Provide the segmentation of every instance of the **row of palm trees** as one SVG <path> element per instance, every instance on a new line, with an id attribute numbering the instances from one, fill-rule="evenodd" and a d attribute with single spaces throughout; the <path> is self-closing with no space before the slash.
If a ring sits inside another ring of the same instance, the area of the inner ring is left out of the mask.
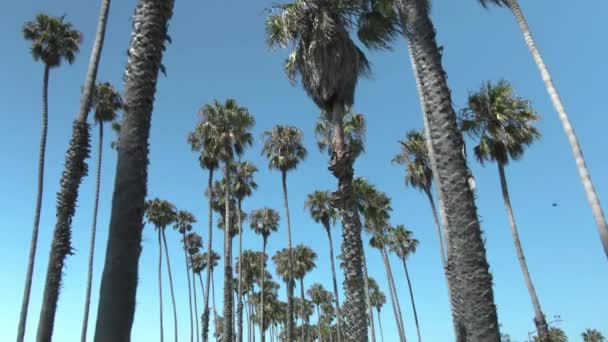
<path id="1" fill-rule="evenodd" d="M 371 232 L 375 244 L 385 251 L 384 232 L 389 227 L 386 202 L 367 208 L 360 204 L 353 164 L 363 150 L 362 116 L 351 112 L 358 78 L 370 72 L 367 57 L 350 37 L 356 32 L 360 41 L 372 49 L 389 48 L 400 35 L 407 40 L 420 98 L 425 127 L 423 136 L 427 151 L 426 181 L 418 187 L 429 194 L 431 174 L 436 186 L 439 208 L 438 231 L 445 241 L 445 272 L 451 299 L 455 332 L 459 341 L 498 340 L 499 331 L 490 275 L 463 147 L 462 129 L 481 140 L 475 151 L 478 159 L 496 161 L 518 254 L 535 309 L 535 320 L 541 341 L 549 341 L 547 326 L 528 273 L 511 208 L 504 169 L 509 160 L 520 157 L 524 147 L 539 136 L 535 129 L 521 129 L 536 117 L 524 100 L 511 99 L 508 84 L 486 85 L 479 96 L 470 98 L 468 108 L 459 120 L 452 104 L 430 14 L 429 2 L 425 0 L 296 0 L 292 3 L 274 6 L 266 21 L 268 44 L 272 47 L 293 47 L 284 66 L 290 81 L 299 80 L 326 120 L 318 126 L 319 146 L 327 148 L 330 155 L 329 168 L 338 181 L 338 188 L 329 196 L 342 224 L 342 253 L 345 272 L 345 301 L 342 308 L 344 340 L 367 340 L 369 283 L 366 273 L 361 232 L 363 228 Z M 155 91 L 174 1 L 140 0 L 137 5 L 125 78 L 124 115 L 118 140 L 118 159 L 109 236 L 101 285 L 95 341 L 127 341 L 133 320 L 142 226 L 146 197 L 149 129 Z M 65 258 L 71 253 L 70 234 L 80 182 L 87 172 L 86 160 L 89 154 L 89 126 L 87 119 L 94 97 L 94 87 L 110 1 L 104 0 L 78 115 L 73 128 L 57 203 L 57 220 L 52 243 L 37 340 L 50 341 Z M 199 152 L 201 165 L 208 170 L 210 191 L 214 171 L 221 166 L 224 174 L 223 227 L 235 227 L 241 236 L 241 201 L 249 194 L 232 190 L 233 164 L 253 142 L 250 131 L 254 118 L 232 99 L 224 104 L 217 102 L 202 109 L 200 123 L 189 138 L 193 149 Z M 32 55 L 45 63 L 43 120 L 37 201 L 25 290 L 18 331 L 18 341 L 23 341 L 36 248 L 41 202 L 47 113 L 46 99 L 49 71 L 63 61 L 72 62 L 78 50 L 81 35 L 62 19 L 42 15 L 24 26 L 24 37 L 32 42 Z M 294 340 L 293 283 L 296 279 L 287 193 L 287 175 L 306 154 L 298 145 L 302 133 L 294 127 L 278 127 L 265 135 L 264 151 L 272 168 L 281 171 L 288 235 L 287 261 L 288 315 L 286 331 L 288 340 Z M 605 251 L 608 256 L 608 228 L 572 127 L 516 0 L 479 0 L 484 6 L 491 3 L 509 8 L 515 16 L 568 136 Z M 224 229 L 224 317 L 233 307 L 230 229 Z M 223 337 L 232 339 L 234 322 L 230 319 L 223 319 Z M 207 334 L 209 316 L 207 290 L 202 331 Z M 379 215 L 363 224 L 359 213 L 367 210 Z M 211 200 L 209 195 L 209 244 L 212 236 Z M 277 149 L 275 141 L 289 146 L 289 151 Z M 238 303 L 242 306 L 242 286 L 238 286 Z M 211 269 L 212 257 L 208 247 L 207 269 Z"/>

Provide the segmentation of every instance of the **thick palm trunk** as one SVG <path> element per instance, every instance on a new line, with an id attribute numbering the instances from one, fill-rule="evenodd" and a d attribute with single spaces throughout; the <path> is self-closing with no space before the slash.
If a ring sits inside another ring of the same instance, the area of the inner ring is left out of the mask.
<path id="1" fill-rule="evenodd" d="M 133 19 L 134 29 L 129 50 L 129 57 L 125 75 L 125 109 L 120 136 L 112 209 L 104 269 L 102 278 L 95 336 L 95 342 L 126 342 L 130 340 L 131 330 L 135 308 L 136 293 L 138 278 L 138 263 L 141 250 L 142 225 L 147 187 L 148 141 L 157 78 L 162 58 L 163 46 L 167 36 L 168 22 L 172 15 L 174 0 L 139 0 Z"/>
<path id="2" fill-rule="evenodd" d="M 370 327 L 370 333 L 372 342 L 375 342 L 375 329 L 373 315 L 373 309 L 371 303 L 371 299 L 369 293 L 369 281 L 367 265 L 366 261 L 365 252 L 362 255 L 363 268 L 364 284 L 364 288 L 366 295 L 365 302 L 366 300 L 366 305 L 368 312 L 368 316 Z"/>
<path id="3" fill-rule="evenodd" d="M 206 287 L 205 286 L 206 291 L 204 297 L 204 304 L 201 330 L 202 328 L 202 334 L 203 342 L 208 342 L 209 320 L 210 313 L 209 306 L 209 293 L 211 280 L 212 256 L 212 245 L 213 225 L 212 216 L 213 218 L 212 201 L 211 197 L 209 194 L 208 209 L 208 233 L 207 264 Z M 214 170 L 209 168 L 208 187 L 208 191 L 211 191 L 213 183 L 213 174 Z"/>
<path id="4" fill-rule="evenodd" d="M 227 342 L 231 342 L 233 338 L 233 327 L 232 323 L 233 305 L 232 265 L 232 255 L 231 251 L 232 247 L 232 240 L 230 234 L 230 226 L 231 228 L 229 203 L 230 195 L 230 177 L 229 162 L 224 162 L 226 186 L 225 189 L 225 206 L 224 229 L 224 270 L 223 319 L 223 341 Z"/>
<path id="5" fill-rule="evenodd" d="M 241 202 L 239 199 L 238 204 L 238 209 L 239 211 L 237 215 L 239 234 L 239 262 L 240 260 L 239 268 L 238 287 L 237 310 L 237 325 L 238 329 L 237 334 L 237 342 L 243 342 L 243 298 L 242 279 L 243 275 L 242 268 L 242 256 L 243 258 L 242 249 L 242 235 Z"/>
<path id="6" fill-rule="evenodd" d="M 191 274 L 192 278 L 192 288 L 193 300 L 194 314 L 193 323 L 195 327 L 195 331 L 196 341 L 199 342 L 200 340 L 200 336 L 198 320 L 198 305 L 197 300 L 196 289 L 195 274 L 193 270 Z M 201 288 L 202 286 L 202 278 L 201 280 Z M 204 287 L 203 289 L 203 297 L 204 295 Z"/>
<path id="7" fill-rule="evenodd" d="M 332 120 L 336 128 L 334 133 L 333 150 L 329 169 L 338 180 L 338 189 L 334 194 L 336 202 L 339 207 L 342 226 L 342 234 L 343 238 L 342 249 L 345 265 L 345 284 L 346 302 L 348 306 L 346 313 L 345 339 L 350 341 L 367 342 L 367 329 L 366 296 L 364 284 L 362 255 L 363 251 L 363 244 L 361 238 L 361 225 L 352 184 L 354 172 L 353 165 L 357 154 L 345 145 L 344 130 L 342 119 L 345 111 L 345 106 L 341 103 L 334 103 L 332 110 Z"/>
<path id="8" fill-rule="evenodd" d="M 422 342 L 421 337 L 418 318 L 417 313 L 411 282 L 408 271 L 405 258 L 402 258 L 402 261 L 408 285 L 409 292 L 415 321 L 418 339 L 419 342 Z"/>
<path id="9" fill-rule="evenodd" d="M 44 70 L 42 96 L 43 102 L 41 142 L 40 140 L 38 167 L 38 179 L 36 203 L 34 218 L 34 222 L 30 246 L 24 291 L 18 326 L 17 342 L 23 342 L 25 335 L 25 331 L 31 290 L 34 266 L 37 247 L 43 192 L 44 170 L 46 145 L 48 126 L 48 90 L 50 67 L 45 64 Z"/>
<path id="10" fill-rule="evenodd" d="M 177 342 L 178 340 L 178 324 L 176 304 L 175 298 L 174 289 L 172 278 L 172 273 L 170 263 L 168 248 L 165 235 L 165 228 L 162 231 L 162 236 L 166 259 L 166 262 L 169 280 L 169 284 L 172 302 L 173 313 L 174 323 L 174 340 Z"/>
<path id="11" fill-rule="evenodd" d="M 193 342 L 194 338 L 193 314 L 192 297 L 192 287 L 190 283 L 190 271 L 188 265 L 188 259 L 185 230 L 182 234 L 182 239 L 184 251 L 185 263 L 187 276 L 188 286 L 188 295 L 189 307 L 190 329 L 190 341 Z"/>
<path id="12" fill-rule="evenodd" d="M 393 286 L 393 283 L 391 277 L 391 271 L 389 268 L 388 261 L 384 253 L 383 249 L 379 249 L 382 258 L 386 273 L 387 277 L 387 283 L 389 287 L 389 293 L 397 327 L 400 339 L 401 342 L 405 342 L 406 339 L 404 329 L 402 325 L 402 320 L 400 317 L 400 309 L 397 305 L 396 298 L 397 294 Z"/>
<path id="13" fill-rule="evenodd" d="M 378 308 L 377 313 L 377 315 L 378 319 L 380 332 L 381 336 L 381 341 L 384 342 L 383 333 L 382 324 L 381 322 L 380 311 Z"/>
<path id="14" fill-rule="evenodd" d="M 516 223 L 509 196 L 508 187 L 503 164 L 498 162 L 498 168 L 502 192 L 503 198 L 505 205 L 515 246 L 517 256 L 534 309 L 535 315 L 534 321 L 536 326 L 540 342 L 550 342 L 549 329 L 536 292 L 525 258 Z"/>
<path id="15" fill-rule="evenodd" d="M 554 84 L 548 69 L 537 47 L 517 0 L 505 0 L 515 17 L 519 27 L 523 34 L 525 41 L 540 72 L 543 81 L 551 99 L 553 105 L 557 112 L 562 125 L 568 139 L 585 192 L 593 213 L 605 254 L 608 258 L 608 225 L 598 196 L 595 190 L 577 137 L 558 92 Z"/>
<path id="16" fill-rule="evenodd" d="M 261 258 L 261 263 L 262 267 L 261 274 L 261 291 L 260 295 L 261 299 L 261 306 L 262 310 L 261 315 L 261 342 L 265 342 L 265 332 L 264 328 L 265 324 L 265 310 L 263 309 L 265 304 L 265 267 L 265 259 L 267 243 L 267 238 L 263 236 L 263 252 Z"/>
<path id="17" fill-rule="evenodd" d="M 103 122 L 99 121 L 99 128 L 98 156 L 96 174 L 96 183 L 94 204 L 93 213 L 93 221 L 91 231 L 88 262 L 87 281 L 85 299 L 85 303 L 82 328 L 81 333 L 81 342 L 86 342 L 88 326 L 88 321 L 90 305 L 91 290 L 92 286 L 93 266 L 96 234 L 97 216 L 99 199 L 100 189 L 100 182 L 103 146 Z"/>
<path id="18" fill-rule="evenodd" d="M 333 285 L 334 296 L 336 305 L 335 310 L 336 317 L 337 321 L 337 333 L 338 331 L 337 338 L 338 342 L 341 342 L 341 321 L 340 314 L 341 316 L 340 305 L 339 294 L 338 290 L 334 256 L 333 247 L 333 241 L 331 231 L 331 227 L 326 223 L 325 228 L 328 236 L 329 244 L 329 248 L 331 264 Z"/>
<path id="19" fill-rule="evenodd" d="M 435 161 L 436 178 L 445 207 L 446 222 L 444 224 L 448 233 L 448 271 L 450 283 L 454 285 L 454 291 L 463 295 L 464 314 L 463 318 L 464 326 L 457 333 L 457 341 L 468 339 L 473 342 L 499 340 L 499 327 L 493 295 L 492 282 L 473 195 L 468 183 L 466 162 L 462 153 L 463 141 L 462 135 L 458 130 L 455 114 L 441 61 L 440 53 L 435 38 L 435 32 L 426 7 L 420 1 L 406 1 L 402 3 L 404 18 L 407 25 L 407 36 L 411 43 L 421 83 L 427 99 L 428 120 Z"/>
<path id="20" fill-rule="evenodd" d="M 282 170 L 282 181 L 284 205 L 285 210 L 286 214 L 288 237 L 288 249 L 289 253 L 288 258 L 289 267 L 288 274 L 289 279 L 287 287 L 288 289 L 288 308 L 287 339 L 289 341 L 294 341 L 294 313 L 293 294 L 294 290 L 293 277 L 293 255 L 291 233 L 291 227 L 289 211 L 287 185 L 286 181 L 287 175 L 286 171 Z"/>
<path id="21" fill-rule="evenodd" d="M 162 242 L 161 227 L 157 227 L 158 231 L 158 243 L 159 247 L 158 268 L 158 279 L 159 297 L 159 301 L 160 333 L 160 341 L 163 342 L 164 340 L 164 335 L 163 312 L 163 306 L 162 283 L 162 253 L 163 255 L 162 246 Z"/>

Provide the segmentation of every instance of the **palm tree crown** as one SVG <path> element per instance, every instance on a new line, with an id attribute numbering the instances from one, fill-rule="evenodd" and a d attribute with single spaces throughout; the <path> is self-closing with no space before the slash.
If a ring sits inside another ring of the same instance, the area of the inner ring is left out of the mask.
<path id="1" fill-rule="evenodd" d="M 353 112 L 352 110 L 347 110 L 342 120 L 345 139 L 345 144 L 357 155 L 363 152 L 366 134 L 366 121 L 363 114 Z M 326 150 L 331 155 L 333 152 L 333 142 L 336 126 L 332 119 L 332 113 L 327 111 L 322 111 L 318 118 L 314 129 L 318 147 L 321 152 Z"/>
<path id="2" fill-rule="evenodd" d="M 238 162 L 233 165 L 231 190 L 234 196 L 238 200 L 242 200 L 246 197 L 251 196 L 252 192 L 257 189 L 257 183 L 254 181 L 253 176 L 258 170 L 257 167 L 248 161 L 241 161 L 243 162 Z"/>
<path id="3" fill-rule="evenodd" d="M 174 228 L 181 234 L 191 231 L 195 222 L 196 224 L 196 219 L 193 214 L 187 211 L 183 210 L 178 210 L 175 216 L 175 221 Z"/>
<path id="4" fill-rule="evenodd" d="M 426 142 L 423 133 L 419 131 L 412 130 L 407 133 L 405 140 L 400 140 L 401 150 L 392 160 L 394 164 L 405 165 L 406 170 L 405 181 L 406 186 L 410 186 L 425 191 L 430 191 L 432 185 L 433 177 L 430 161 L 428 154 Z"/>
<path id="5" fill-rule="evenodd" d="M 264 132 L 263 137 L 264 142 L 262 154 L 269 160 L 269 168 L 276 169 L 286 172 L 296 168 L 300 161 L 304 160 L 307 154 L 307 151 L 302 142 L 303 134 L 299 127 L 278 125 L 271 130 Z"/>
<path id="6" fill-rule="evenodd" d="M 107 82 L 98 83 L 94 91 L 92 99 L 93 103 L 93 108 L 95 112 L 95 121 L 99 123 L 111 122 L 116 120 L 117 113 L 123 106 L 123 102 L 120 94 L 111 84 Z"/>
<path id="7" fill-rule="evenodd" d="M 164 229 L 169 225 L 175 222 L 176 216 L 177 215 L 175 206 L 166 200 L 161 200 L 155 197 L 155 199 L 146 201 L 145 206 L 145 212 L 148 222 L 152 223 L 157 229 Z"/>
<path id="8" fill-rule="evenodd" d="M 41 60 L 49 67 L 59 67 L 63 59 L 70 64 L 74 62 L 76 54 L 79 52 L 79 46 L 82 40 L 82 34 L 73 28 L 72 24 L 64 21 L 65 16 L 58 17 L 50 16 L 43 14 L 38 14 L 34 21 L 27 22 L 23 27 L 22 31 L 24 37 L 32 42 L 31 51 L 32 56 L 36 61 Z"/>
<path id="9" fill-rule="evenodd" d="M 314 221 L 318 223 L 322 223 L 324 226 L 328 227 L 335 222 L 338 216 L 338 213 L 334 206 L 332 206 L 332 196 L 331 192 L 327 191 L 315 191 L 307 196 L 305 203 L 305 207 L 309 212 Z"/>
<path id="10" fill-rule="evenodd" d="M 297 280 L 302 278 L 316 267 L 315 260 L 317 259 L 317 255 L 311 248 L 301 244 L 300 244 L 295 247 L 293 251 L 294 257 L 294 276 Z"/>
<path id="11" fill-rule="evenodd" d="M 267 207 L 251 211 L 250 220 L 250 225 L 252 230 L 257 234 L 262 235 L 262 237 L 266 239 L 272 233 L 277 231 L 279 226 L 279 214 L 273 209 Z"/>
<path id="12" fill-rule="evenodd" d="M 411 254 L 415 253 L 418 245 L 419 241 L 413 237 L 413 233 L 409 230 L 405 228 L 405 226 L 401 224 L 391 228 L 389 232 L 389 249 L 394 253 L 400 258 L 405 259 Z"/>
<path id="13" fill-rule="evenodd" d="M 201 236 L 195 232 L 191 232 L 185 235 L 184 246 L 186 250 L 191 257 L 192 260 L 196 255 L 201 255 L 198 253 L 202 245 L 203 241 Z M 197 264 L 197 268 L 199 267 Z M 199 272 L 194 272 L 197 273 Z"/>

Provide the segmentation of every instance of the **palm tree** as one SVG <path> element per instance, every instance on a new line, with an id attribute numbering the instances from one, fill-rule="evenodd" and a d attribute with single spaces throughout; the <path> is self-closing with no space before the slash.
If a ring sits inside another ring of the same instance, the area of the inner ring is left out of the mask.
<path id="1" fill-rule="evenodd" d="M 349 35 L 353 13 L 359 9 L 360 3 L 356 1 L 299 0 L 289 4 L 278 5 L 266 20 L 267 42 L 272 47 L 294 47 L 285 63 L 285 69 L 290 80 L 295 81 L 298 75 L 306 92 L 321 110 L 331 114 L 334 131 L 330 169 L 339 182 L 336 197 L 342 220 L 343 230 L 343 247 L 347 268 L 345 284 L 346 300 L 351 308 L 347 313 L 347 339 L 359 341 L 367 340 L 366 305 L 362 269 L 362 253 L 363 245 L 360 234 L 361 226 L 352 192 L 353 166 L 357 153 L 355 146 L 349 146 L 345 139 L 343 119 L 347 110 L 354 102 L 354 93 L 359 76 L 369 71 L 369 64 L 363 52 L 354 44 Z"/>
<path id="2" fill-rule="evenodd" d="M 606 338 L 599 331 L 595 329 L 587 329 L 581 334 L 584 342 L 605 342 Z"/>
<path id="3" fill-rule="evenodd" d="M 161 342 L 164 340 L 163 317 L 162 292 L 162 246 L 166 241 L 163 237 L 165 228 L 174 223 L 176 219 L 176 209 L 174 205 L 167 201 L 156 198 L 155 199 L 146 201 L 145 206 L 145 214 L 148 222 L 154 225 L 158 233 L 159 254 L 158 263 L 158 278 L 159 292 L 160 314 L 160 338 Z"/>
<path id="4" fill-rule="evenodd" d="M 194 324 L 192 314 L 193 314 L 192 297 L 192 287 L 190 281 L 190 272 L 187 267 L 189 263 L 188 258 L 189 249 L 188 245 L 189 243 L 192 250 L 191 256 L 196 253 L 203 241 L 199 235 L 189 235 L 190 239 L 187 239 L 186 233 L 192 230 L 194 222 L 196 224 L 196 219 L 192 213 L 180 209 L 176 214 L 176 218 L 174 227 L 182 236 L 182 241 L 183 245 L 186 269 L 187 276 L 190 322 L 190 340 L 193 341 L 194 337 Z M 197 324 L 197 331 L 198 329 L 198 322 Z M 196 335 L 198 339 L 198 333 Z"/>
<path id="5" fill-rule="evenodd" d="M 419 342 L 421 341 L 421 337 L 417 312 L 410 278 L 407 266 L 406 260 L 410 255 L 415 253 L 419 242 L 417 239 L 413 238 L 413 233 L 405 228 L 403 225 L 398 225 L 389 230 L 389 250 L 394 253 L 401 259 L 404 269 L 408 286 L 417 332 Z"/>
<path id="6" fill-rule="evenodd" d="M 549 340 L 552 342 L 568 342 L 568 338 L 564 331 L 562 329 L 555 327 L 553 327 L 549 329 Z M 538 335 L 533 337 L 533 342 L 541 342 L 541 340 Z"/>
<path id="7" fill-rule="evenodd" d="M 478 145 L 474 149 L 475 156 L 481 164 L 490 161 L 497 163 L 503 198 L 507 212 L 514 241 L 517 255 L 532 302 L 535 313 L 534 319 L 541 341 L 548 341 L 548 326 L 540 305 L 526 262 L 511 204 L 505 172 L 505 166 L 512 160 L 518 160 L 523 156 L 524 148 L 540 138 L 540 132 L 532 125 L 538 118 L 537 114 L 531 107 L 530 102 L 516 96 L 510 84 L 501 79 L 495 86 L 490 82 L 484 83 L 480 91 L 468 97 L 468 107 L 462 111 L 460 124 L 463 131 L 478 141 Z"/>
<path id="8" fill-rule="evenodd" d="M 301 298 L 302 303 L 306 303 L 305 302 L 304 277 L 313 270 L 316 266 L 315 260 L 317 259 L 317 254 L 309 247 L 299 244 L 294 248 L 293 253 L 294 260 L 293 267 L 293 274 L 294 278 L 299 280 L 300 284 Z M 302 308 L 302 317 L 303 325 L 309 325 L 309 315 L 305 313 L 303 305 Z M 305 340 L 309 340 L 307 335 Z"/>
<path id="9" fill-rule="evenodd" d="M 22 32 L 25 39 L 31 42 L 30 52 L 35 61 L 41 60 L 44 64 L 44 69 L 42 95 L 42 128 L 39 152 L 38 171 L 38 179 L 36 203 L 34 222 L 30 247 L 24 292 L 18 327 L 17 341 L 22 342 L 24 338 L 31 288 L 37 244 L 43 192 L 44 169 L 48 123 L 48 93 L 49 75 L 52 68 L 59 67 L 64 60 L 72 64 L 78 52 L 82 37 L 81 33 L 73 28 L 72 24 L 64 21 L 65 17 L 55 17 L 40 13 L 33 21 L 26 22 L 22 28 Z"/>
<path id="10" fill-rule="evenodd" d="M 190 277 L 189 268 L 192 273 L 192 286 L 190 292 L 190 284 L 189 287 L 189 291 L 193 296 L 194 318 L 191 318 L 196 329 L 196 340 L 200 341 L 198 318 L 198 302 L 196 292 L 195 274 L 199 274 L 199 279 L 201 279 L 201 286 L 204 298 L 205 289 L 202 286 L 202 280 L 200 276 L 205 260 L 203 260 L 199 250 L 202 248 L 202 237 L 194 232 L 190 232 L 184 237 L 185 241 L 185 245 L 184 247 L 187 252 L 186 261 L 186 269 L 188 273 L 188 279 Z"/>
<path id="11" fill-rule="evenodd" d="M 110 341 L 129 341 L 135 308 L 139 256 L 141 251 L 142 223 L 147 186 L 148 144 L 151 117 L 156 89 L 156 83 L 161 64 L 165 41 L 169 38 L 167 34 L 169 21 L 173 12 L 174 0 L 159 2 L 155 0 L 139 0 L 133 18 L 133 30 L 125 76 L 125 114 L 121 123 L 122 127 L 120 136 L 108 242 L 101 285 L 95 337 L 95 342 Z"/>
<path id="12" fill-rule="evenodd" d="M 530 29 L 517 0 L 478 0 L 485 8 L 490 2 L 499 6 L 506 6 L 512 13 L 524 37 L 525 42 L 540 73 L 541 77 L 567 137 L 575 160 L 578 172 L 596 223 L 605 254 L 608 258 L 608 225 L 598 196 L 590 176 L 578 139 L 558 91 L 553 81 L 548 68 L 537 46 Z"/>
<path id="13" fill-rule="evenodd" d="M 331 304 L 333 301 L 333 296 L 331 292 L 325 290 L 323 286 L 318 283 L 314 283 L 307 291 L 307 295 L 311 298 L 311 302 L 316 306 L 316 310 L 318 319 L 317 326 L 319 340 L 322 340 L 322 332 L 321 327 L 322 325 L 320 309 L 321 305 L 327 303 Z"/>
<path id="14" fill-rule="evenodd" d="M 305 159 L 307 152 L 302 142 L 303 134 L 301 130 L 292 126 L 287 126 L 277 125 L 273 129 L 264 132 L 262 137 L 263 141 L 263 148 L 262 153 L 269 161 L 269 168 L 281 171 L 285 213 L 287 223 L 287 227 L 289 258 L 289 276 L 293 277 L 293 271 L 294 267 L 291 232 L 291 224 L 289 211 L 287 185 L 287 172 L 296 169 L 299 163 Z M 293 336 L 289 331 L 293 328 L 292 316 L 293 318 L 293 288 L 289 288 L 291 282 L 288 282 L 288 335 L 290 340 Z"/>
<path id="15" fill-rule="evenodd" d="M 261 258 L 263 258 L 260 276 L 261 292 L 261 307 L 264 307 L 264 292 L 265 294 L 264 286 L 265 282 L 264 278 L 265 272 L 265 264 L 267 241 L 270 234 L 278 230 L 279 220 L 279 213 L 272 209 L 266 207 L 251 212 L 250 225 L 252 230 L 257 234 L 261 235 L 263 239 L 263 246 Z M 265 320 L 264 311 L 262 311 L 260 318 L 261 326 L 265 326 Z M 265 333 L 264 329 L 261 329 L 261 342 L 265 342 Z"/>
<path id="16" fill-rule="evenodd" d="M 384 293 L 380 289 L 377 283 L 373 278 L 369 278 L 369 294 L 371 306 L 376 309 L 378 318 L 379 326 L 381 337 L 381 341 L 384 341 L 383 337 L 382 322 L 380 315 L 382 307 L 386 302 L 386 297 Z"/>
<path id="17" fill-rule="evenodd" d="M 94 201 L 93 218 L 89 251 L 87 278 L 87 283 L 85 299 L 85 304 L 82 329 L 81 334 L 81 341 L 86 342 L 92 282 L 94 250 L 95 246 L 97 217 L 100 187 L 101 170 L 103 146 L 103 125 L 107 122 L 112 122 L 117 118 L 117 113 L 122 107 L 122 99 L 119 93 L 110 83 L 105 82 L 97 84 L 93 96 L 93 106 L 95 113 L 95 120 L 99 127 L 98 157 L 97 161 L 95 197 Z"/>
<path id="18" fill-rule="evenodd" d="M 307 196 L 305 207 L 309 212 L 314 221 L 322 224 L 326 231 L 328 237 L 333 284 L 333 294 L 335 299 L 335 303 L 336 317 L 340 311 L 340 305 L 334 259 L 333 244 L 331 229 L 331 225 L 335 224 L 338 215 L 336 210 L 332 205 L 332 194 L 328 191 L 315 191 Z M 338 338 L 338 342 L 341 342 L 341 330 L 340 319 L 337 320 Z"/>

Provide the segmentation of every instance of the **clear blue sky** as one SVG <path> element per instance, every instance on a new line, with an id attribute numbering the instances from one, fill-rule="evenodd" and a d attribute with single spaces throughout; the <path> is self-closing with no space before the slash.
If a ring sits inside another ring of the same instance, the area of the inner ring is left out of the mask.
<path id="1" fill-rule="evenodd" d="M 335 181 L 326 168 L 327 156 L 316 151 L 312 127 L 319 111 L 298 85 L 292 88 L 281 71 L 284 52 L 268 52 L 264 39 L 264 10 L 272 1 L 177 1 L 169 31 L 173 41 L 163 59 L 169 76 L 159 78 L 150 142 L 149 196 L 167 199 L 201 219 L 196 228 L 207 240 L 205 216 L 207 208 L 203 193 L 207 178 L 184 139 L 197 120 L 197 110 L 204 103 L 233 96 L 256 116 L 255 136 L 279 123 L 302 127 L 310 157 L 288 177 L 294 242 L 310 245 L 319 255 L 317 270 L 304 280 L 308 285 L 318 281 L 330 289 L 331 281 L 326 238 L 321 227 L 310 220 L 303 208 L 304 196 L 316 189 L 335 189 Z M 544 138 L 529 149 L 522 161 L 512 164 L 507 170 L 513 204 L 528 262 L 546 316 L 561 315 L 563 322 L 558 325 L 576 342 L 585 328 L 597 328 L 608 334 L 607 308 L 608 266 L 564 135 L 514 20 L 505 9 L 484 10 L 474 1 L 435 1 L 433 14 L 456 109 L 463 106 L 469 91 L 477 89 L 482 81 L 505 78 L 513 83 L 519 95 L 531 99 L 542 117 L 539 126 Z M 5 234 L 0 245 L 0 302 L 0 340 L 10 341 L 15 335 L 30 239 L 35 196 L 41 104 L 42 65 L 34 62 L 21 35 L 21 25 L 40 11 L 66 16 L 84 35 L 84 42 L 75 64 L 53 69 L 50 77 L 49 132 L 41 229 L 26 341 L 34 339 L 55 214 L 55 199 L 72 122 L 76 115 L 98 14 L 98 1 L 64 0 L 49 2 L 26 0 L 6 5 L 0 21 L 0 40 L 5 46 L 0 65 L 0 160 L 0 204 Z M 422 243 L 410 266 L 424 341 L 453 341 L 447 295 L 429 206 L 423 195 L 403 186 L 403 170 L 390 164 L 391 157 L 399 150 L 396 141 L 410 129 L 421 129 L 421 115 L 404 43 L 398 42 L 393 52 L 369 53 L 374 76 L 359 83 L 355 108 L 368 118 L 367 153 L 356 163 L 356 172 L 387 192 L 393 200 L 393 224 L 402 223 L 413 230 Z M 604 140 L 608 106 L 604 80 L 608 77 L 605 17 L 608 2 L 595 0 L 578 7 L 566 1 L 522 1 L 522 6 L 571 115 L 600 197 L 608 204 L 608 164 Z M 499 317 L 504 332 L 522 342 L 534 328 L 532 308 L 517 262 L 500 193 L 497 171 L 491 164 L 484 168 L 469 160 L 478 185 L 477 201 L 487 244 Z M 78 211 L 73 222 L 75 255 L 68 258 L 56 322 L 55 341 L 76 341 L 80 333 L 94 180 L 90 175 L 81 186 Z M 157 340 L 158 305 L 155 262 L 158 253 L 152 227 L 145 227 L 133 341 Z M 98 79 L 110 81 L 121 89 L 135 0 L 113 1 Z M 112 134 L 107 134 L 103 172 L 91 323 L 94 328 L 99 283 L 109 219 L 116 153 L 107 148 Z M 267 170 L 258 139 L 245 156 L 259 166 L 258 191 L 243 204 L 246 211 L 266 205 L 282 211 L 279 173 Z M 187 340 L 187 306 L 183 262 L 177 234 L 169 234 L 178 300 L 182 339 Z M 402 268 L 392 259 L 408 338 L 415 339 L 415 329 Z M 367 248 L 370 273 L 387 293 L 386 279 L 378 252 Z M 389 302 L 382 311 L 386 342 L 398 340 Z M 284 224 L 269 240 L 269 255 L 287 244 Z M 245 248 L 260 249 L 261 239 L 246 229 Z M 170 310 L 166 310 L 165 331 L 171 331 Z M 220 246 L 220 236 L 216 232 L 213 244 Z M 218 274 L 215 287 L 222 288 Z"/>

